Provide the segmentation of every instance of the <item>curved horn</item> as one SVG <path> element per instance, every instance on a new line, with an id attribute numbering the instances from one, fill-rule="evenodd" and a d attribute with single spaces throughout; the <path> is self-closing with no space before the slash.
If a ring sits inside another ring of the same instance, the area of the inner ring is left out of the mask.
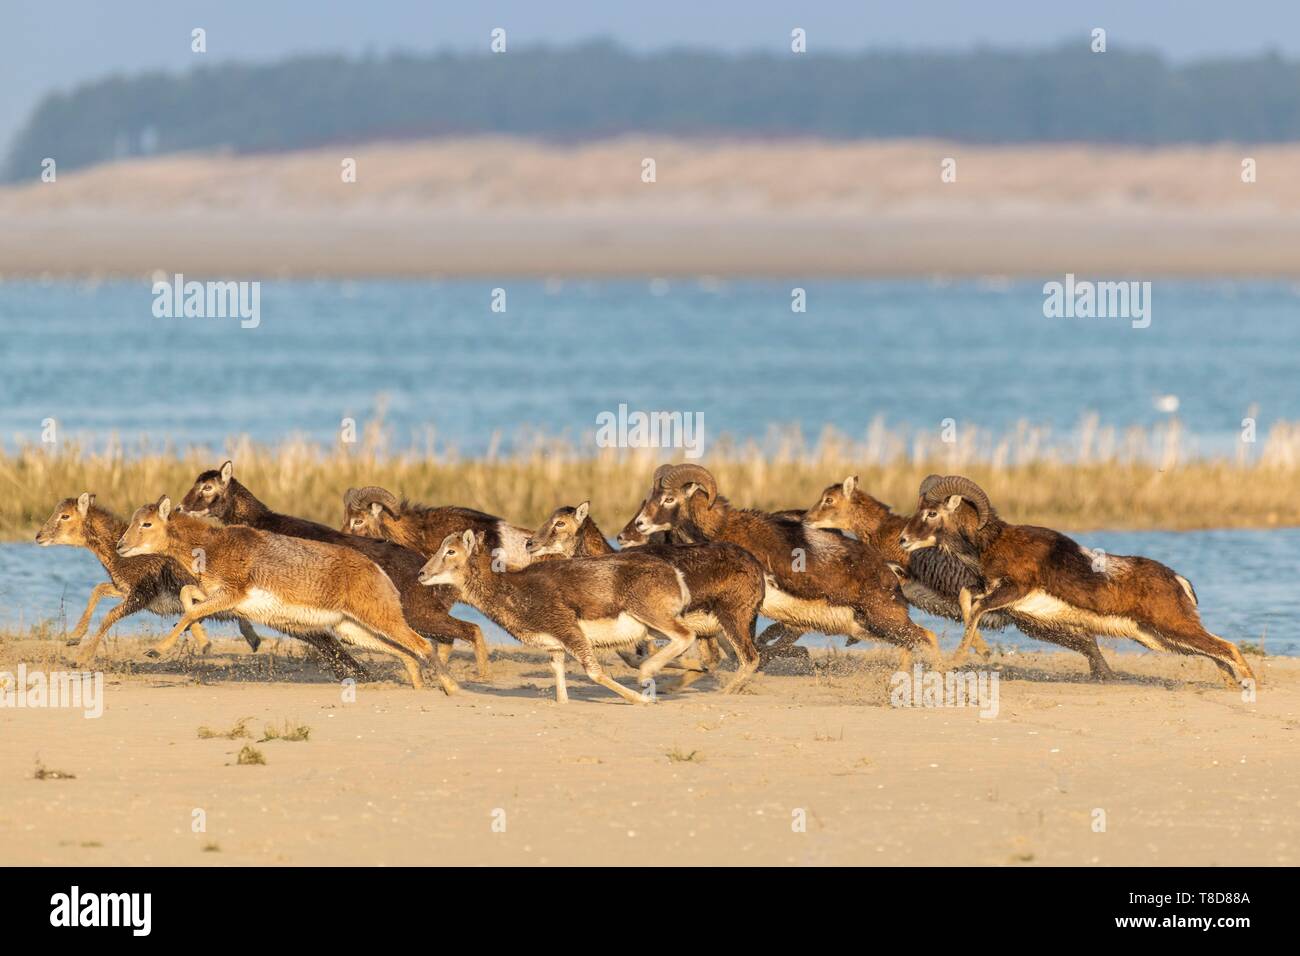
<path id="1" fill-rule="evenodd" d="M 672 470 L 674 466 L 670 464 L 665 464 L 658 467 L 655 471 L 652 480 L 652 490 L 657 490 L 662 487 L 663 482 L 665 478 Z"/>
<path id="2" fill-rule="evenodd" d="M 919 489 L 919 496 L 924 499 L 929 495 L 930 491 L 936 483 L 942 480 L 943 476 L 936 474 L 931 474 L 921 481 Z"/>
<path id="3" fill-rule="evenodd" d="M 393 514 L 397 514 L 400 506 L 399 499 L 389 491 L 379 486 L 367 486 L 360 488 L 350 488 L 344 497 L 345 506 L 353 510 L 365 510 L 372 502 L 378 502 L 386 510 Z"/>
<path id="4" fill-rule="evenodd" d="M 978 515 L 978 527 L 983 527 L 988 521 L 992 512 L 991 504 L 986 493 L 971 479 L 958 475 L 941 476 L 937 481 L 930 483 L 924 496 L 928 501 L 934 501 L 954 495 L 958 495 L 975 507 Z"/>
<path id="5" fill-rule="evenodd" d="M 706 504 L 711 506 L 717 496 L 717 484 L 715 479 L 709 471 L 701 466 L 693 464 L 680 464 L 668 467 L 662 478 L 663 488 L 671 487 L 679 489 L 692 482 L 700 484 L 704 488 L 706 495 Z"/>

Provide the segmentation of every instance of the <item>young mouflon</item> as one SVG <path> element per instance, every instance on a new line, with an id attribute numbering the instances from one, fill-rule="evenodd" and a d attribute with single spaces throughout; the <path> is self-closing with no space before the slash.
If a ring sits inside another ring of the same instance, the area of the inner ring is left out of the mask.
<path id="1" fill-rule="evenodd" d="M 595 652 L 599 648 L 635 648 L 656 632 L 669 639 L 667 646 L 651 655 L 640 667 L 639 676 L 643 684 L 691 647 L 696 637 L 682 617 L 691 597 L 679 570 L 649 554 L 621 553 L 600 557 L 534 563 L 518 571 L 499 570 L 481 535 L 468 530 L 447 536 L 420 574 L 422 584 L 453 586 L 461 600 L 481 611 L 522 643 L 547 649 L 556 681 L 556 699 L 560 704 L 568 701 L 564 664 L 566 654 L 571 654 L 583 668 L 588 678 L 634 703 L 647 700 L 606 675 Z"/>
<path id="2" fill-rule="evenodd" d="M 182 586 L 196 584 L 196 579 L 183 566 L 160 555 L 144 555 L 125 559 L 117 554 L 115 547 L 128 523 L 108 510 L 95 504 L 95 495 L 86 491 L 75 498 L 66 498 L 58 503 L 35 537 L 36 543 L 43 547 L 62 545 L 87 548 L 96 556 L 111 579 L 92 588 L 86 608 L 68 638 L 68 645 L 78 645 L 77 664 L 84 665 L 91 659 L 104 635 L 121 619 L 142 610 L 161 616 L 174 616 L 183 613 L 180 595 Z M 105 616 L 92 636 L 86 636 L 96 605 L 105 597 L 122 599 Z M 246 619 L 235 618 L 248 645 L 256 652 L 261 640 Z M 200 623 L 189 628 L 201 654 L 208 652 L 212 644 Z M 219 619 L 230 619 L 233 615 L 221 615 Z"/>
<path id="3" fill-rule="evenodd" d="M 708 665 L 719 660 L 713 640 L 719 635 L 725 638 L 739 664 L 736 675 L 722 687 L 724 694 L 738 691 L 759 667 L 760 656 L 755 643 L 756 620 L 765 594 L 763 571 L 751 554 L 727 542 L 683 545 L 646 542 L 624 546 L 624 552 L 614 552 L 590 515 L 590 503 L 585 501 L 576 506 L 558 507 L 529 540 L 528 549 L 533 556 L 592 557 L 631 551 L 661 558 L 680 570 L 692 597 L 683 617 L 700 640 L 702 651 L 708 647 Z M 690 683 L 690 675 L 682 683 Z"/>
<path id="4" fill-rule="evenodd" d="M 155 554 L 188 561 L 196 554 L 204 556 L 196 569 L 197 585 L 181 589 L 186 610 L 179 623 L 156 650 L 165 652 L 187 626 L 215 613 L 235 613 L 289 634 L 328 632 L 347 643 L 388 654 L 401 660 L 414 687 L 422 687 L 421 664 L 431 664 L 445 693 L 454 693 L 457 687 L 425 640 L 405 622 L 398 590 L 381 568 L 358 551 L 337 545 L 266 532 L 245 525 L 222 525 L 215 521 L 172 510 L 170 498 L 164 494 L 157 503 L 137 509 L 116 547 L 122 557 Z"/>

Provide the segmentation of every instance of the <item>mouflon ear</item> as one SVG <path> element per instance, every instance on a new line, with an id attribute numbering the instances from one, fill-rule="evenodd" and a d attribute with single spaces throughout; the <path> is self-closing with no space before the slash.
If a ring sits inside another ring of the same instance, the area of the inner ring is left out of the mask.
<path id="1" fill-rule="evenodd" d="M 157 503 L 157 510 L 159 518 L 163 521 L 167 521 L 170 515 L 172 507 L 171 498 L 165 494 L 160 497 Z"/>
<path id="2" fill-rule="evenodd" d="M 93 503 L 95 498 L 93 494 L 87 492 L 81 494 L 77 500 L 77 509 L 82 517 L 86 516 L 90 507 Z"/>
<path id="3" fill-rule="evenodd" d="M 372 516 L 378 518 L 383 510 L 382 504 L 377 501 L 371 503 L 370 509 Z"/>
<path id="4" fill-rule="evenodd" d="M 851 498 L 858 483 L 858 478 L 855 474 L 845 478 L 842 485 L 844 495 Z"/>
<path id="5" fill-rule="evenodd" d="M 472 531 L 467 529 L 462 533 L 462 541 L 467 553 L 472 554 L 475 548 L 476 542 L 475 536 Z"/>
<path id="6" fill-rule="evenodd" d="M 223 486 L 228 485 L 233 476 L 233 462 L 228 460 L 221 465 L 220 474 L 220 481 Z"/>
<path id="7" fill-rule="evenodd" d="M 587 500 L 578 505 L 575 511 L 575 518 L 579 526 L 587 519 L 591 502 Z"/>
<path id="8" fill-rule="evenodd" d="M 960 506 L 963 499 L 961 495 L 953 494 L 947 500 L 945 506 L 949 512 L 956 512 Z"/>

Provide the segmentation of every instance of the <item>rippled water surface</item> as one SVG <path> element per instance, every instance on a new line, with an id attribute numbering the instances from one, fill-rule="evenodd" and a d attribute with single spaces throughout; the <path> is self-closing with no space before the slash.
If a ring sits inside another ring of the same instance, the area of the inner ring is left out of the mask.
<path id="1" fill-rule="evenodd" d="M 1150 328 L 1135 329 L 1127 319 L 1048 319 L 1043 316 L 1042 283 L 825 282 L 540 282 L 497 280 L 478 282 L 266 282 L 262 286 L 259 327 L 244 330 L 237 319 L 155 318 L 150 283 L 0 283 L 0 441 L 38 440 L 42 420 L 56 418 L 66 434 L 219 446 L 240 433 L 268 442 L 299 434 L 334 442 L 342 417 L 368 418 L 382 393 L 398 445 L 432 429 L 468 453 L 486 449 L 497 431 L 507 443 L 526 424 L 582 440 L 603 410 L 670 409 L 703 413 L 706 436 L 762 437 L 772 423 L 798 424 L 813 438 L 828 423 L 856 438 L 878 414 L 889 424 L 934 429 L 946 417 L 1000 431 L 1023 419 L 1069 431 L 1088 410 L 1119 427 L 1160 422 L 1173 395 L 1187 430 L 1209 445 L 1230 443 L 1253 405 L 1263 434 L 1273 419 L 1299 419 L 1300 297 L 1289 284 L 1153 282 Z M 807 288 L 807 312 L 791 312 L 791 287 Z M 506 290 L 506 313 L 490 311 L 493 287 Z"/>

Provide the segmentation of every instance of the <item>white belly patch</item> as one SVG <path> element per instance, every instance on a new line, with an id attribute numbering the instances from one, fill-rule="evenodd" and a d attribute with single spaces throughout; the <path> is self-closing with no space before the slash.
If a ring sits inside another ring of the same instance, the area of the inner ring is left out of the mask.
<path id="1" fill-rule="evenodd" d="M 578 621 L 579 629 L 594 647 L 633 646 L 637 644 L 648 636 L 648 629 L 640 622 L 625 613 L 616 618 L 585 621 Z"/>
<path id="2" fill-rule="evenodd" d="M 856 637 L 869 636 L 857 622 L 852 609 L 846 606 L 831 605 L 823 601 L 803 599 L 781 591 L 769 577 L 762 609 L 763 614 L 779 622 L 808 630 L 815 630 L 827 635 L 844 635 Z"/>
<path id="3" fill-rule="evenodd" d="M 330 630 L 346 618 L 341 612 L 313 607 L 293 604 L 270 592 L 259 588 L 252 588 L 236 608 L 237 614 L 279 630 Z"/>
<path id="4" fill-rule="evenodd" d="M 1049 624 L 1068 624 L 1101 636 L 1124 637 L 1134 639 L 1147 646 L 1154 646 L 1133 619 L 1126 617 L 1102 614 L 1073 606 L 1054 596 L 1040 590 L 1035 590 L 1011 605 L 1009 609 Z"/>
<path id="5" fill-rule="evenodd" d="M 350 619 L 344 619 L 337 624 L 333 630 L 334 634 L 347 643 L 363 648 L 393 653 L 393 649 L 367 628 Z"/>

